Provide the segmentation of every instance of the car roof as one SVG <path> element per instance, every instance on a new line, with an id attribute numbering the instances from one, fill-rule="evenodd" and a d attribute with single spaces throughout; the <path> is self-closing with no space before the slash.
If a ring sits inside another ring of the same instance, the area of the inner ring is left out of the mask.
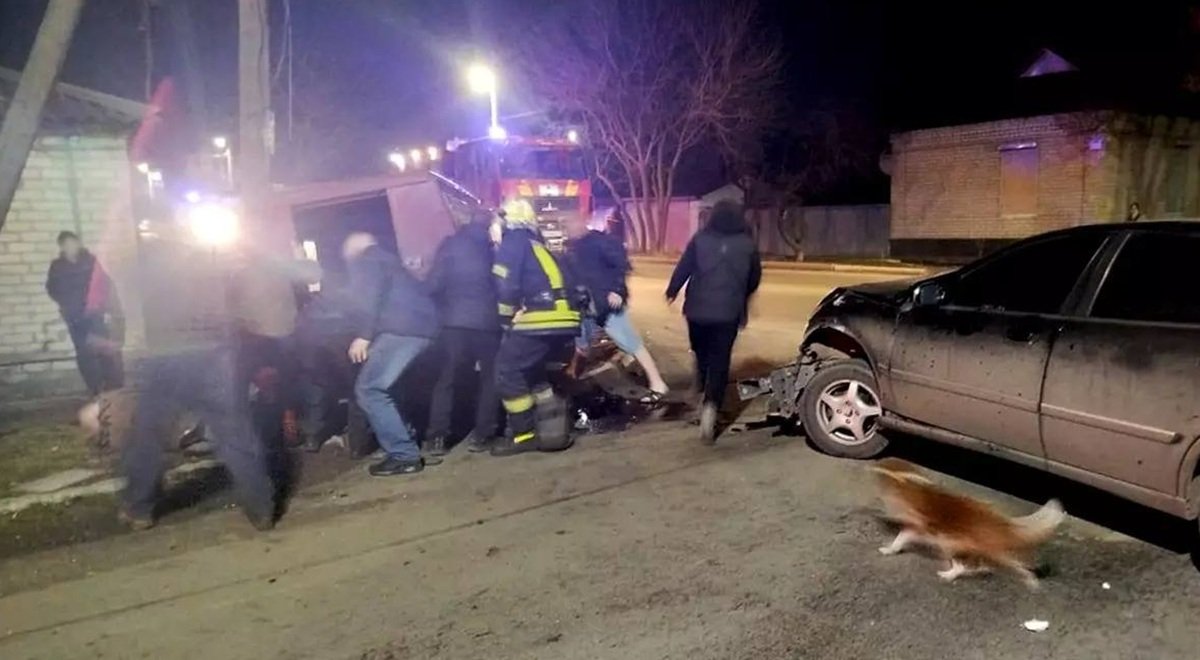
<path id="1" fill-rule="evenodd" d="M 1088 224 L 1052 231 L 1030 237 L 1059 235 L 1058 234 L 1091 232 L 1112 233 L 1135 230 L 1187 234 L 1200 233 L 1200 222 L 1191 220 L 1166 220 L 1162 221 L 1114 222 Z"/>

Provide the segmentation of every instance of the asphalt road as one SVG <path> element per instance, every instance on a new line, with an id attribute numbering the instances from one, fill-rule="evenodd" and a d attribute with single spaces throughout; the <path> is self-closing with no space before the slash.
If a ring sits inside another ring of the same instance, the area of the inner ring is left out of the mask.
<path id="1" fill-rule="evenodd" d="M 370 479 L 359 469 L 298 495 L 277 531 L 256 536 L 234 511 L 219 511 L 136 534 L 14 558 L 0 564 L 0 653 L 2 658 L 548 658 L 688 658 L 1195 658 L 1200 644 L 1200 578 L 1185 551 L 1193 528 L 1091 491 L 979 456 L 901 438 L 897 452 L 930 468 L 935 479 L 1022 514 L 1050 496 L 1062 497 L 1073 517 L 1042 551 L 1043 587 L 1035 593 L 1003 575 L 943 584 L 936 577 L 937 561 L 913 554 L 885 558 L 875 551 L 891 533 L 874 518 L 874 494 L 862 464 L 822 457 L 797 438 L 764 428 L 727 432 L 715 449 L 699 445 L 685 419 L 657 419 L 618 433 L 589 437 L 567 453 L 498 459 L 455 452 L 445 464 L 410 479 Z M 739 351 L 742 360 L 785 358 L 795 346 L 805 313 L 837 276 L 771 273 Z M 676 379 L 680 378 L 679 318 L 660 304 L 662 282 L 647 271 L 634 282 L 634 310 Z M 1021 627 L 1030 618 L 1049 621 L 1049 629 L 1035 634 Z"/>

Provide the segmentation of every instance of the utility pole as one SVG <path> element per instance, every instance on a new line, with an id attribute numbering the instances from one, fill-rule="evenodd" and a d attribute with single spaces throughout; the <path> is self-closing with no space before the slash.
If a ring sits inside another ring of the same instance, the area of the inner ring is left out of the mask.
<path id="1" fill-rule="evenodd" d="M 0 232 L 3 227 L 24 167 L 34 143 L 44 105 L 56 81 L 67 52 L 85 0 L 50 0 L 16 91 L 0 127 Z"/>
<path id="2" fill-rule="evenodd" d="M 239 147 L 237 176 L 238 186 L 245 200 L 252 206 L 269 192 L 269 169 L 268 135 L 270 116 L 269 50 L 267 0 L 238 0 L 239 16 Z"/>

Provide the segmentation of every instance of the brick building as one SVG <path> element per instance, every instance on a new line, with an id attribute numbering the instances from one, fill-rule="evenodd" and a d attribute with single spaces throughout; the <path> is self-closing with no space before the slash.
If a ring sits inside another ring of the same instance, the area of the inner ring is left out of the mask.
<path id="1" fill-rule="evenodd" d="M 1003 92 L 976 100 L 976 108 L 960 111 L 961 121 L 943 117 L 944 125 L 922 126 L 894 134 L 886 164 L 891 177 L 891 255 L 903 258 L 970 258 L 1030 234 L 1087 223 L 1124 220 L 1129 203 L 1138 202 L 1146 218 L 1200 218 L 1200 125 L 1193 98 L 1179 90 L 1164 94 L 1129 85 L 1125 76 L 1081 68 L 1047 49 L 1010 85 L 1001 85 Z M 1133 90 L 1127 97 L 1120 90 Z"/>
<path id="2" fill-rule="evenodd" d="M 136 228 L 131 214 L 130 173 L 128 138 L 146 111 L 142 104 L 59 82 L 44 110 L 37 140 L 25 166 L 16 194 L 0 235 L 0 402 L 49 394 L 83 393 L 84 389 L 75 367 L 72 345 L 55 306 L 43 289 L 49 262 L 57 256 L 56 235 L 63 230 L 76 231 L 111 274 L 127 315 L 127 344 L 136 349 L 144 338 L 139 296 L 132 289 L 137 256 Z M 0 68 L 0 115 L 5 111 L 19 80 L 19 73 Z"/>

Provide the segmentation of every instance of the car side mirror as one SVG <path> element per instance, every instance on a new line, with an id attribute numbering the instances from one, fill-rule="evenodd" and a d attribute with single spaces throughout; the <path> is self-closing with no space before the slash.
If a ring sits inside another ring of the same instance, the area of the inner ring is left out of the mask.
<path id="1" fill-rule="evenodd" d="M 926 308 L 939 306 L 945 302 L 947 293 L 945 288 L 942 285 L 935 282 L 926 282 L 917 286 L 913 292 L 913 306 L 916 308 Z"/>

